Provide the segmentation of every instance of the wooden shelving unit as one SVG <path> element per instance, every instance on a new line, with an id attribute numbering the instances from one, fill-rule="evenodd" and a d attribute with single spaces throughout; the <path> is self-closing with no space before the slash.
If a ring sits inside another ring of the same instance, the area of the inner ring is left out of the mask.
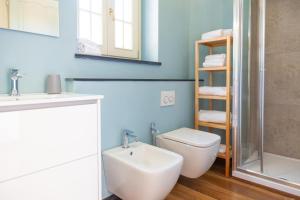
<path id="1" fill-rule="evenodd" d="M 228 69 L 225 67 L 211 67 L 207 68 L 199 68 L 199 71 L 225 71 Z"/>
<path id="2" fill-rule="evenodd" d="M 230 117 L 231 107 L 231 48 L 233 39 L 232 36 L 225 36 L 227 37 L 222 37 L 205 40 L 199 40 L 195 42 L 195 80 L 198 80 L 201 73 L 208 73 L 208 86 L 213 86 L 213 72 L 224 72 L 226 77 L 226 96 L 199 95 L 199 82 L 195 81 L 195 119 L 194 123 L 195 125 L 195 129 L 199 129 L 199 127 L 208 127 L 210 131 L 212 127 L 213 128 L 225 130 L 226 140 L 226 152 L 223 154 L 219 153 L 218 157 L 226 160 L 225 169 L 225 174 L 228 178 L 230 175 L 230 162 L 231 158 L 230 145 L 231 115 Z M 226 101 L 226 123 L 214 123 L 201 121 L 199 118 L 199 103 L 203 100 L 209 100 L 209 110 L 213 110 L 213 100 Z M 226 47 L 226 66 L 222 67 L 208 67 L 206 68 L 200 67 L 200 49 L 201 45 L 207 47 L 209 54 L 212 54 L 213 48 L 222 46 Z"/>

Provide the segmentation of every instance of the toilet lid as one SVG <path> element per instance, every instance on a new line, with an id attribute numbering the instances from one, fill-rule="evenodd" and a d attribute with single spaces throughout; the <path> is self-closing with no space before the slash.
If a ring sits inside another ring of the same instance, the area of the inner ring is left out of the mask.
<path id="1" fill-rule="evenodd" d="M 202 131 L 186 128 L 182 128 L 163 134 L 163 138 L 168 139 L 186 144 L 193 146 L 199 147 L 203 148 L 212 146 L 220 142 L 220 136 L 210 133 Z"/>

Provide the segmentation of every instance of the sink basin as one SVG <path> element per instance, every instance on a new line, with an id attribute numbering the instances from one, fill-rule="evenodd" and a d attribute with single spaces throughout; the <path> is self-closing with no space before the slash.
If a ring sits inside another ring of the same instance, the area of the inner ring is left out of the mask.
<path id="1" fill-rule="evenodd" d="M 176 183 L 179 177 L 183 161 L 183 157 L 178 154 L 153 146 L 139 142 L 137 142 L 130 145 L 130 148 L 126 149 L 119 147 L 103 152 L 103 160 L 108 190 L 124 200 L 162 200 L 168 195 Z"/>
<path id="2" fill-rule="evenodd" d="M 28 100 L 45 99 L 63 98 L 70 97 L 74 96 L 75 94 L 68 93 L 58 94 L 53 94 L 39 93 L 35 93 L 33 94 L 26 94 L 18 96 L 11 96 L 4 94 L 6 95 L 0 95 L 0 101 L 17 101 Z M 77 93 L 76 96 L 78 96 Z"/>
<path id="3" fill-rule="evenodd" d="M 32 94 L 23 94 L 19 96 L 10 96 L 6 94 L 4 94 L 0 95 L 0 106 L 5 106 L 23 104 L 30 104 L 35 103 L 33 104 L 49 102 L 48 103 L 61 101 L 65 101 L 69 99 L 72 99 L 72 101 L 76 100 L 83 100 L 88 96 L 86 95 L 70 93 L 54 94 L 38 93 L 34 93 Z M 97 97 L 101 97 L 102 99 L 102 96 L 93 95 L 89 95 L 90 98 L 92 96 Z"/>
<path id="4" fill-rule="evenodd" d="M 12 101 L 21 100 L 36 99 L 49 98 L 53 98 L 59 95 L 55 95 L 39 94 L 26 94 L 24 95 L 17 96 L 1 95 L 0 97 L 0 101 Z"/>

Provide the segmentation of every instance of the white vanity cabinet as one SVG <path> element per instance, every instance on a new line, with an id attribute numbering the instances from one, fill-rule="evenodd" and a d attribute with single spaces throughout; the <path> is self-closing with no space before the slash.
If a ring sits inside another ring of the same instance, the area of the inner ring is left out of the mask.
<path id="1" fill-rule="evenodd" d="M 89 96 L 69 94 L 53 96 L 45 95 L 35 95 L 31 98 L 22 97 L 14 99 L 11 97 L 0 97 L 0 199 L 7 200 L 97 200 L 101 199 L 101 180 L 99 176 L 101 169 L 101 161 L 100 152 L 101 148 L 100 129 L 100 102 L 101 96 Z"/>

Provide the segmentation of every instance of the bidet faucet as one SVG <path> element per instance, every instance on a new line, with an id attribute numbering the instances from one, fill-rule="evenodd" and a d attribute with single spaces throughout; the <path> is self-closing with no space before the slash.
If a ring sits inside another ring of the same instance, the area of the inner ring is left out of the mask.
<path id="1" fill-rule="evenodd" d="M 19 70 L 17 69 L 13 69 L 12 68 L 10 77 L 11 81 L 11 91 L 10 95 L 13 96 L 20 96 L 19 87 L 19 79 L 23 77 L 20 73 L 19 75 Z"/>
<path id="2" fill-rule="evenodd" d="M 122 147 L 125 148 L 129 148 L 129 137 L 131 137 L 135 138 L 135 142 L 139 141 L 138 140 L 138 137 L 132 134 L 134 133 L 134 132 L 130 130 L 126 129 L 124 129 L 122 135 L 123 133 L 123 143 Z"/>
<path id="3" fill-rule="evenodd" d="M 155 135 L 155 134 L 159 134 L 159 131 L 156 127 L 156 123 L 152 122 L 151 125 L 150 129 L 152 134 Z"/>
<path id="4" fill-rule="evenodd" d="M 151 133 L 152 137 L 152 144 L 156 146 L 156 137 L 159 133 L 159 131 L 156 127 L 156 123 L 154 122 L 152 122 L 150 128 Z"/>

